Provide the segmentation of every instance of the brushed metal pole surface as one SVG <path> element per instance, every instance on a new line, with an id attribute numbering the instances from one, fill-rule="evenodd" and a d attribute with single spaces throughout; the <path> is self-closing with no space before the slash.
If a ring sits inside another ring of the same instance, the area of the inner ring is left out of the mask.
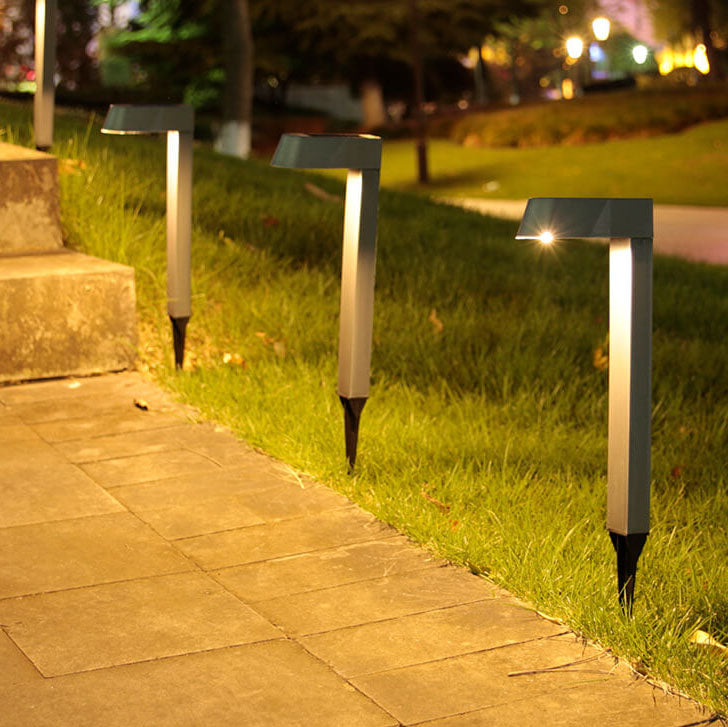
<path id="1" fill-rule="evenodd" d="M 349 170 L 347 178 L 342 263 L 339 346 L 338 395 L 347 399 L 365 398 L 369 395 L 373 321 L 379 176 L 379 170 Z"/>
<path id="2" fill-rule="evenodd" d="M 36 91 L 34 97 L 34 136 L 36 149 L 47 151 L 52 146 L 54 127 L 54 100 L 55 94 L 54 81 L 56 58 L 57 0 L 36 0 L 35 31 L 35 65 Z"/>
<path id="3" fill-rule="evenodd" d="M 651 374 L 652 290 L 652 238 L 632 238 L 611 240 L 610 246 L 609 404 L 608 445 L 608 486 L 607 527 L 610 532 L 620 535 L 645 534 L 649 532 L 650 510 Z"/>
<path id="4" fill-rule="evenodd" d="M 167 135 L 167 280 L 168 312 L 171 318 L 189 317 L 191 312 L 191 234 L 193 135 L 187 132 L 169 131 Z"/>

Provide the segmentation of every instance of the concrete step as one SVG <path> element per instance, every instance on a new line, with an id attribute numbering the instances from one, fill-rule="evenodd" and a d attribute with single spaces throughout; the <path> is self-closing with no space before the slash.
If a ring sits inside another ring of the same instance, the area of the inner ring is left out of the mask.
<path id="1" fill-rule="evenodd" d="M 136 325 L 134 269 L 130 267 L 62 249 L 46 254 L 0 256 L 0 382 L 7 382 L 116 371 L 132 367 L 136 352 Z"/>
<path id="2" fill-rule="evenodd" d="M 61 231 L 59 211 L 57 160 L 52 155 L 5 143 L 0 143 L 0 254 L 22 254 L 62 249 L 63 244 Z"/>

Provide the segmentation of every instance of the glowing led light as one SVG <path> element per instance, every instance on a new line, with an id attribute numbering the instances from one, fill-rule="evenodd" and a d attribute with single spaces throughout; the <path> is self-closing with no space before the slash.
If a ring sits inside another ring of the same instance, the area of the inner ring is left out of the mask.
<path id="1" fill-rule="evenodd" d="M 575 60 L 581 57 L 583 51 L 584 45 L 582 39 L 576 36 L 572 36 L 566 40 L 566 46 L 567 52 L 569 57 Z"/>
<path id="2" fill-rule="evenodd" d="M 649 54 L 649 51 L 647 47 L 641 44 L 637 44 L 632 49 L 632 55 L 634 60 L 637 64 L 641 64 L 645 63 Z"/>
<path id="3" fill-rule="evenodd" d="M 542 244 L 546 245 L 551 244 L 554 240 L 554 236 L 552 232 L 548 231 L 544 231 L 544 232 L 540 234 L 538 239 Z"/>
<path id="4" fill-rule="evenodd" d="M 609 37 L 610 31 L 610 21 L 604 17 L 597 17 L 592 23 L 592 28 L 595 38 L 600 41 L 604 41 Z"/>
<path id="5" fill-rule="evenodd" d="M 701 74 L 708 74 L 710 70 L 709 62 L 707 56 L 707 50 L 705 45 L 701 43 L 696 48 L 693 55 L 694 66 Z"/>

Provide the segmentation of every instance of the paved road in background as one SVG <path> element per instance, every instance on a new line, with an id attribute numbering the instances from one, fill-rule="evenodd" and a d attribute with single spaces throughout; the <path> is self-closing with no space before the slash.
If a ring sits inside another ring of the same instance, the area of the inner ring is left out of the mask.
<path id="1" fill-rule="evenodd" d="M 728 264 L 728 207 L 706 207 L 663 205 L 654 205 L 654 252 L 658 254 L 678 256 L 686 259 L 724 265 Z M 474 198 L 442 199 L 442 201 L 484 213 L 509 219 L 521 219 L 526 204 L 526 200 L 495 200 Z"/>

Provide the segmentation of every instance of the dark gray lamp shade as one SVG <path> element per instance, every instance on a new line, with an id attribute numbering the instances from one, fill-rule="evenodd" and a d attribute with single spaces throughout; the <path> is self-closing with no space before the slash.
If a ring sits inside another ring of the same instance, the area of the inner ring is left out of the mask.
<path id="1" fill-rule="evenodd" d="M 169 131 L 178 131 L 184 133 L 193 133 L 194 127 L 194 110 L 192 106 L 186 105 L 120 105 L 116 104 L 110 106 L 101 131 L 108 134 L 146 134 L 165 133 Z"/>
<path id="2" fill-rule="evenodd" d="M 307 169 L 338 169 L 379 170 L 381 165 L 381 138 L 364 134 L 323 134 L 319 135 L 297 134 L 283 134 L 270 165 L 277 167 Z"/>
<path id="3" fill-rule="evenodd" d="M 531 198 L 528 203 L 515 239 L 539 239 L 546 233 L 553 235 L 553 239 L 585 238 L 653 238 L 653 204 L 651 199 L 641 198 Z"/>

